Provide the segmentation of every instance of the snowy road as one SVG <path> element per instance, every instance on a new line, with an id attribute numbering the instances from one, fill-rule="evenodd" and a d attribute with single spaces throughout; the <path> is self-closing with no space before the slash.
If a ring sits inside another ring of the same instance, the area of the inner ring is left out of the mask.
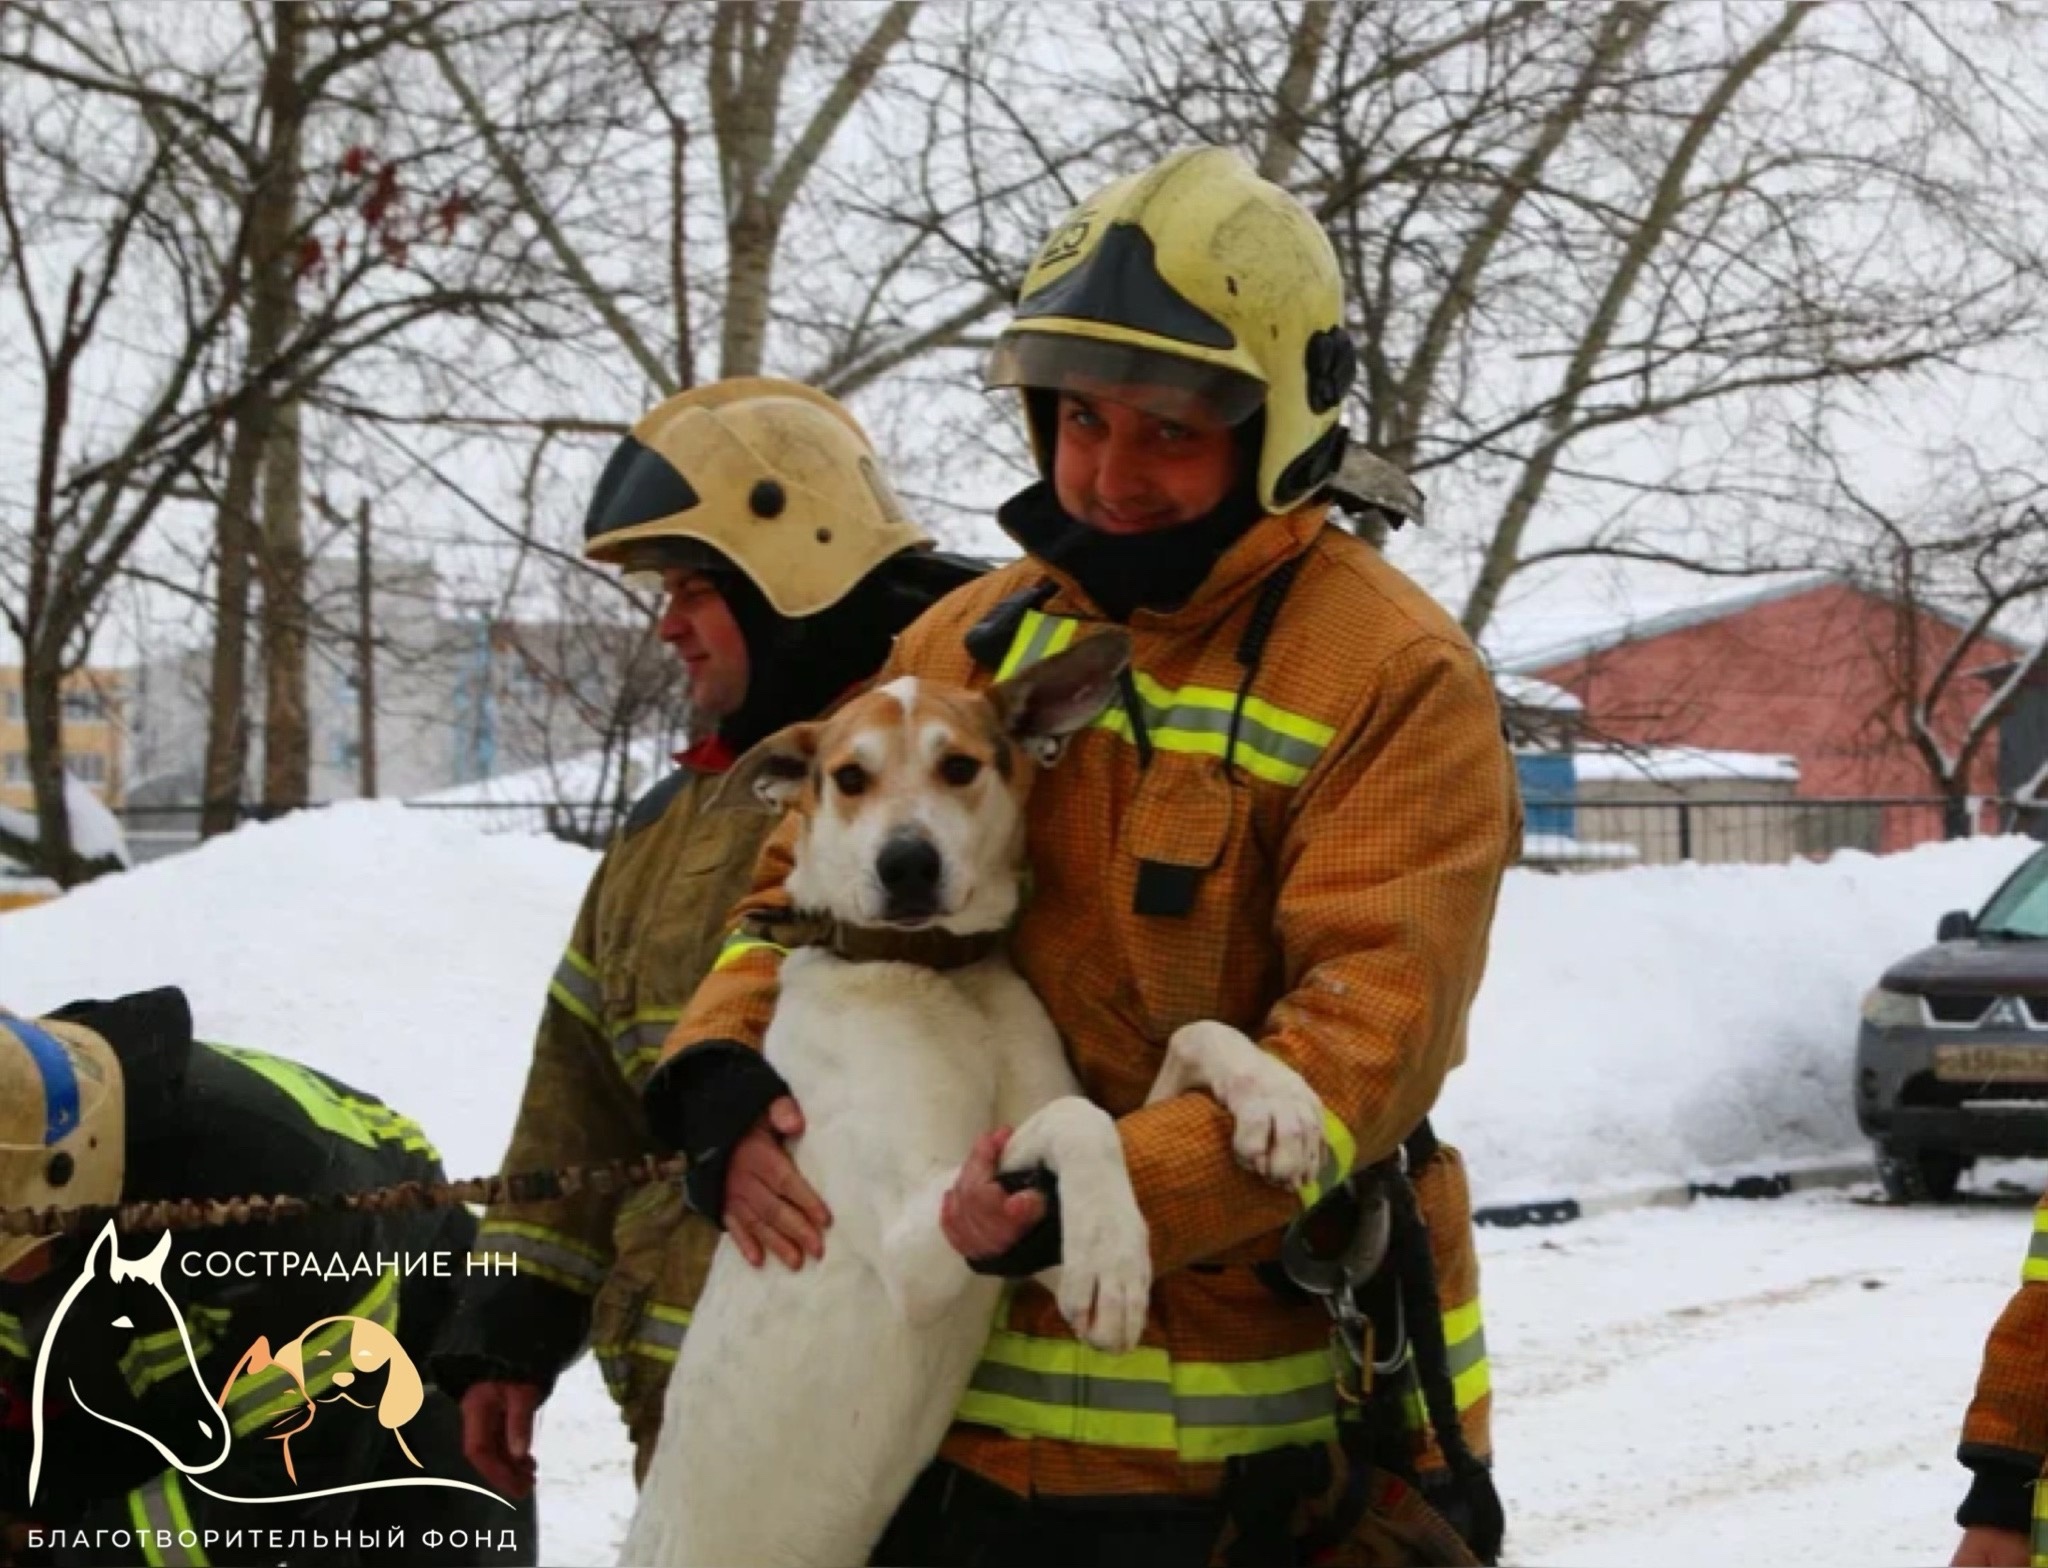
<path id="1" fill-rule="evenodd" d="M 1966 1478 L 1951 1456 L 1985 1333 L 2016 1282 L 2040 1171 L 2007 1167 L 2013 1190 L 1945 1210 L 1871 1208 L 1835 1191 L 1764 1203 L 1704 1203 L 1682 1211 L 1643 1211 L 1542 1231 L 1484 1232 L 1488 1334 L 1494 1365 L 1500 1476 L 1512 1518 L 1509 1559 L 1517 1564 L 1700 1563 L 1926 1564 L 1947 1561 L 1956 1535 L 1950 1520 Z M 578 1365 L 546 1412 L 541 1441 L 545 1561 L 572 1564 L 611 1563 L 632 1503 L 623 1433 L 587 1361 Z"/>
<path id="2" fill-rule="evenodd" d="M 1985 1194 L 1958 1208 L 1899 1210 L 1855 1204 L 1848 1193 L 1817 1193 L 1764 1204 L 1712 1202 L 1675 1212 L 1645 1211 L 1548 1231 L 1487 1234 L 1486 1298 L 1496 1394 L 1500 1477 L 1512 1520 L 1510 1559 L 1519 1563 L 1946 1563 L 1957 1538 L 1951 1519 L 1967 1478 L 1951 1457 L 1986 1332 L 2019 1279 L 2039 1172 L 2009 1166 L 2010 1195 Z"/>

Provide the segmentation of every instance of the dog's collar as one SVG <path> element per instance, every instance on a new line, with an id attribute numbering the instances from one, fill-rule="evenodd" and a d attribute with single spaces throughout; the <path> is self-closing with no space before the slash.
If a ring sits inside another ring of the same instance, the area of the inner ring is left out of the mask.
<path id="1" fill-rule="evenodd" d="M 821 947 L 847 962 L 896 962 L 942 971 L 967 967 L 999 952 L 1008 935 L 1004 929 L 960 935 L 935 928 L 915 931 L 849 925 L 823 913 L 803 911 L 757 911 L 746 920 L 750 933 L 784 948 Z"/>

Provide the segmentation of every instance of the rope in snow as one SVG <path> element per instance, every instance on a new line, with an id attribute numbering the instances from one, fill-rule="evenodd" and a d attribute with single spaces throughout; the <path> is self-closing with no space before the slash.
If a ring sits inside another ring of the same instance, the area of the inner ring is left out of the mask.
<path id="1" fill-rule="evenodd" d="M 585 1192 L 607 1194 L 680 1178 L 686 1163 L 680 1156 L 649 1156 L 598 1164 L 434 1182 L 410 1181 L 362 1191 L 311 1195 L 245 1195 L 226 1198 L 143 1201 L 120 1205 L 0 1209 L 0 1235 L 51 1236 L 86 1233 L 111 1219 L 122 1230 L 178 1230 L 279 1221 L 326 1213 L 378 1213 L 449 1207 L 457 1204 L 548 1201 Z"/>

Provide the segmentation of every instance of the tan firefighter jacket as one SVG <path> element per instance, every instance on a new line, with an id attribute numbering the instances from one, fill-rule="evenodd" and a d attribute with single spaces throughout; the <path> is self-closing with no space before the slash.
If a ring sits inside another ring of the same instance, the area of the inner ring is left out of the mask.
<path id="1" fill-rule="evenodd" d="M 640 1110 L 639 1091 L 683 1005 L 715 959 L 728 910 L 743 893 L 772 817 L 753 810 L 705 810 L 723 770 L 682 767 L 640 801 L 597 868 L 547 992 L 520 1110 L 502 1168 L 513 1173 L 655 1153 Z M 717 1239 L 715 1228 L 686 1211 L 675 1185 L 663 1183 L 618 1195 L 584 1193 L 552 1201 L 493 1205 L 484 1216 L 477 1247 L 488 1254 L 516 1259 L 517 1279 L 503 1274 L 470 1278 L 460 1324 L 435 1360 L 437 1376 L 455 1391 L 487 1376 L 549 1384 L 587 1340 L 637 1442 L 658 1424 L 661 1394 Z"/>

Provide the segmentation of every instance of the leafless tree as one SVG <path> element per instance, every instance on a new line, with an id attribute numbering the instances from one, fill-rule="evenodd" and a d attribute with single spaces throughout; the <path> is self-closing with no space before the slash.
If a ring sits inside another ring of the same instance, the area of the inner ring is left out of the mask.
<path id="1" fill-rule="evenodd" d="M 1811 494 L 1773 481 L 1771 427 L 1825 427 L 1849 402 L 2037 326 L 2042 252 L 2038 185 L 2044 118 L 2027 85 L 2041 19 L 2002 8 L 1788 3 L 1770 10 L 1623 1 L 1567 7 L 1487 0 L 1419 8 L 1381 0 L 1175 9 L 1173 25 L 1104 28 L 1125 61 L 1132 107 L 1158 148 L 1198 139 L 1239 145 L 1311 202 L 1334 235 L 1345 267 L 1363 368 L 1355 413 L 1365 438 L 1476 520 L 1456 533 L 1471 586 L 1462 613 L 1468 632 L 1484 632 L 1516 573 L 1591 554 L 1737 572 L 1785 566 L 1738 526 L 1705 543 L 1698 521 Z M 1655 439 L 1679 429 L 1724 437 L 1727 460 L 1689 478 L 1658 465 Z"/>
<path id="2" fill-rule="evenodd" d="M 1843 570 L 1879 588 L 1891 607 L 1881 642 L 1867 653 L 1887 677 L 1881 709 L 1868 717 L 1874 731 L 1910 742 L 1944 807 L 1944 832 L 1953 838 L 1972 832 L 1972 799 L 1995 788 L 1985 769 L 1989 750 L 2025 692 L 2048 676 L 2048 631 L 2040 623 L 2048 602 L 2048 485 L 2027 469 L 1985 467 L 1969 449 L 1957 449 L 1906 500 L 1881 500 L 1837 468 L 1833 486 L 1846 549 Z M 2019 801 L 2035 801 L 2048 778 L 2047 756 L 2011 792 Z"/>
<path id="3" fill-rule="evenodd" d="M 97 606 L 147 531 L 194 504 L 215 512 L 221 539 L 216 703 L 231 739 L 242 717 L 243 619 L 259 485 L 283 408 L 425 321 L 477 317 L 515 302 L 469 275 L 446 275 L 425 263 L 433 242 L 447 238 L 449 212 L 400 211 L 404 175 L 390 159 L 340 157 L 315 190 L 280 193 L 271 176 L 300 155 L 297 131 L 272 132 L 286 95 L 308 102 L 392 47 L 402 23 L 287 6 L 262 14 L 263 34 L 211 12 L 205 26 L 169 25 L 169 14 L 96 7 L 16 5 L 0 15 L 0 67 L 10 81 L 0 125 L 7 175 L 0 211 L 9 239 L 7 282 L 28 329 L 43 398 L 37 480 L 7 613 L 24 652 L 43 863 L 62 875 L 71 867 L 55 696 L 63 668 L 82 657 Z M 282 456 L 270 470 L 268 568 L 282 788 L 304 798 L 302 571 L 289 417 Z M 214 757 L 216 775 L 231 815 L 241 771 Z M 298 55 L 301 27 L 323 39 L 321 51 Z M 341 213 L 362 221 L 352 237 L 334 232 Z"/>

